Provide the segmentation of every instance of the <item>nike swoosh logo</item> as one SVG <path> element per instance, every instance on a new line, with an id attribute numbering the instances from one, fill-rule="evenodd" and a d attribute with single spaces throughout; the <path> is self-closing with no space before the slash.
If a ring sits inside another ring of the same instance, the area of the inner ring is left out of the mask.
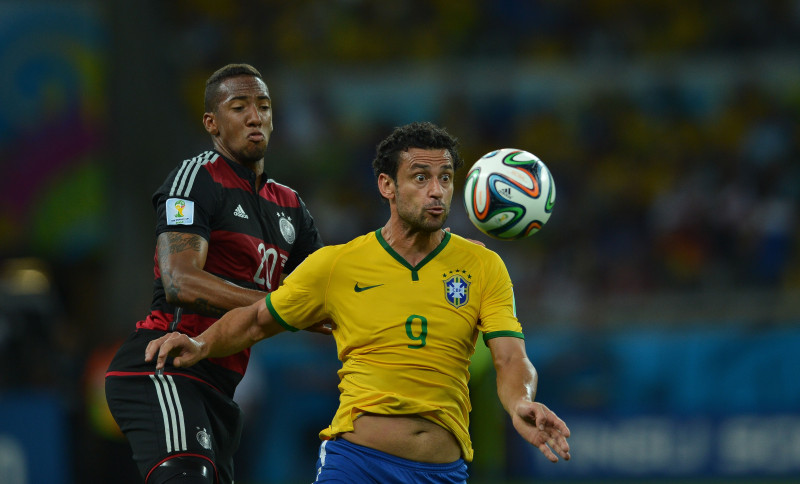
<path id="1" fill-rule="evenodd" d="M 360 287 L 357 282 L 354 287 L 355 292 L 360 292 L 377 287 L 384 285 L 385 284 L 380 284 L 368 286 Z"/>

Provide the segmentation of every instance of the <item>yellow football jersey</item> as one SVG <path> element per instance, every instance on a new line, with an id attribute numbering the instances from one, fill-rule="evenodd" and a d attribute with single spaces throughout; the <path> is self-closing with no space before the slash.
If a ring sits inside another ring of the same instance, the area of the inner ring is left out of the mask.
<path id="1" fill-rule="evenodd" d="M 342 366 L 339 372 L 340 405 L 330 426 L 319 433 L 324 440 L 353 429 L 353 420 L 363 413 L 388 414 L 418 414 L 448 429 L 460 442 L 463 458 L 469 462 L 473 453 L 468 429 L 471 406 L 468 393 L 469 363 L 480 330 L 486 339 L 499 336 L 524 337 L 515 314 L 512 285 L 504 263 L 496 253 L 448 232 L 439 246 L 414 268 L 396 253 L 383 238 L 379 229 L 343 245 L 329 246 L 317 250 L 295 269 L 278 290 L 267 295 L 267 307 L 278 322 L 292 332 L 326 318 L 336 321 L 334 336 Z"/>

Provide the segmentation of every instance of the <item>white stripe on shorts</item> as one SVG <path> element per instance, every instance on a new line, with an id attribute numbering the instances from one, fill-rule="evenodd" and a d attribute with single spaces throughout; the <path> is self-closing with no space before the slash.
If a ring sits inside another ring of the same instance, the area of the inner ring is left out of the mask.
<path id="1" fill-rule="evenodd" d="M 184 417 L 180 400 L 173 378 L 170 376 L 159 375 L 149 375 L 155 385 L 163 420 L 165 432 L 165 440 L 167 452 L 180 451 L 187 451 L 187 446 L 186 433 Z"/>
<path id="2" fill-rule="evenodd" d="M 326 457 L 326 450 L 325 448 L 328 440 L 324 440 L 321 444 L 319 454 L 320 466 L 317 471 L 317 476 L 316 474 L 315 483 L 318 479 L 325 465 Z"/>

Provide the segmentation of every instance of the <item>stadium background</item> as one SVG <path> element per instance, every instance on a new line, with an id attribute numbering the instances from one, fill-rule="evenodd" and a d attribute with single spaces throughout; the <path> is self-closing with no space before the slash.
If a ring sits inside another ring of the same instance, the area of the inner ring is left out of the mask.
<path id="1" fill-rule="evenodd" d="M 494 393 L 493 372 L 483 350 L 473 361 L 473 432 L 476 450 L 472 482 L 800 482 L 800 234 L 797 227 L 800 192 L 800 4 L 795 0 L 751 1 L 497 0 L 238 2 L 141 0 L 58 2 L 1 0 L 0 11 L 0 482 L 9 483 L 137 482 L 127 447 L 105 414 L 101 374 L 116 345 L 149 308 L 153 242 L 151 194 L 174 164 L 210 146 L 201 124 L 203 82 L 210 72 L 227 62 L 250 62 L 263 71 L 274 99 L 275 129 L 266 160 L 269 174 L 300 191 L 329 244 L 376 228 L 385 218 L 368 165 L 376 142 L 395 125 L 424 118 L 444 125 L 460 138 L 467 162 L 497 147 L 517 147 L 538 154 L 551 168 L 559 191 L 554 215 L 543 231 L 530 239 L 506 244 L 487 240 L 468 225 L 458 194 L 450 224 L 454 232 L 483 240 L 504 257 L 512 275 L 530 356 L 540 372 L 539 396 L 572 426 L 573 461 L 552 466 L 510 432 Z M 327 424 L 336 403 L 335 355 L 331 341 L 307 334 L 286 336 L 256 348 L 251 370 L 237 395 L 249 418 L 236 480 L 244 484 L 310 482 L 320 428 Z"/>

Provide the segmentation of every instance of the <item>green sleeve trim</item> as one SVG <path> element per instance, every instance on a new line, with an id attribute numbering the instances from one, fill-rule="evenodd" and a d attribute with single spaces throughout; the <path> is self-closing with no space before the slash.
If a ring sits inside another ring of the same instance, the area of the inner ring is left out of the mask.
<path id="1" fill-rule="evenodd" d="M 271 293 L 268 293 L 265 298 L 266 306 L 270 313 L 277 322 L 285 329 L 291 332 L 296 332 L 300 330 L 292 326 L 287 323 L 282 319 L 273 306 L 271 302 Z"/>
<path id="2" fill-rule="evenodd" d="M 496 332 L 483 333 L 483 339 L 484 343 L 491 339 L 499 337 L 512 337 L 519 338 L 525 340 L 523 333 L 514 331 L 494 331 Z"/>

